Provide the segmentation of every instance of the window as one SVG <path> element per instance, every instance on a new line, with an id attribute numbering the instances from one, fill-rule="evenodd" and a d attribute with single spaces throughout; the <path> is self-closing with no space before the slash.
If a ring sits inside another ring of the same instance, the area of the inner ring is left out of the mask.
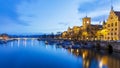
<path id="1" fill-rule="evenodd" d="M 117 30 L 117 28 L 114 29 Z"/>
<path id="2" fill-rule="evenodd" d="M 113 37 L 111 37 L 111 40 L 113 40 Z"/>
<path id="3" fill-rule="evenodd" d="M 113 17 L 110 18 L 113 19 Z"/>
<path id="4" fill-rule="evenodd" d="M 113 26 L 113 23 L 110 25 Z"/>
<path id="5" fill-rule="evenodd" d="M 108 24 L 108 27 L 110 27 L 110 24 Z"/>
<path id="6" fill-rule="evenodd" d="M 86 22 L 89 23 L 89 21 Z"/>
<path id="7" fill-rule="evenodd" d="M 113 33 L 110 34 L 113 35 Z"/>
<path id="8" fill-rule="evenodd" d="M 118 33 L 115 32 L 114 34 L 116 35 Z"/>
<path id="9" fill-rule="evenodd" d="M 113 29 L 110 30 L 113 31 Z"/>
<path id="10" fill-rule="evenodd" d="M 116 21 L 115 26 L 117 26 L 117 22 Z"/>

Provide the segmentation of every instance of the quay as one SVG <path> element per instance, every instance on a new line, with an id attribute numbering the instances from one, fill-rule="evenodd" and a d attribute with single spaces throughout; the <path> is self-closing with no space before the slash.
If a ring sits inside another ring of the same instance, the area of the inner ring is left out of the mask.
<path id="1" fill-rule="evenodd" d="M 56 45 L 60 45 L 65 48 L 71 48 L 75 49 L 73 48 L 78 49 L 82 48 L 89 49 L 93 49 L 100 48 L 100 50 L 107 50 L 109 45 L 112 46 L 113 52 L 115 52 L 120 53 L 120 42 L 115 42 L 117 41 L 112 42 L 108 41 L 110 42 L 106 41 L 79 41 L 69 40 L 65 39 L 67 40 L 63 39 L 57 39 L 43 38 L 39 38 L 38 41 L 44 41 L 48 43 L 46 44 L 54 44 L 55 42 Z M 99 46 L 99 47 L 96 46 L 100 45 Z"/>

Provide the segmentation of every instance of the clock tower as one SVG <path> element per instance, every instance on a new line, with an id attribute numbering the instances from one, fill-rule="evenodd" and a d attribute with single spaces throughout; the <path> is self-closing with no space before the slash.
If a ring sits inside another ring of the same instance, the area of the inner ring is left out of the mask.
<path id="1" fill-rule="evenodd" d="M 83 26 L 85 28 L 90 26 L 91 24 L 91 18 L 86 16 L 86 18 L 85 16 L 82 20 Z"/>

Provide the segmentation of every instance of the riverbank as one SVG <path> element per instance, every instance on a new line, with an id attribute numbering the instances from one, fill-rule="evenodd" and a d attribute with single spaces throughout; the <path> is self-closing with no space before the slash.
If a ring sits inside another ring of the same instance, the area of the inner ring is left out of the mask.
<path id="1" fill-rule="evenodd" d="M 102 42 L 100 43 L 101 47 L 106 47 L 109 43 L 113 48 L 114 53 L 115 52 L 119 52 L 120 54 L 120 43 L 118 42 Z"/>
<path id="2" fill-rule="evenodd" d="M 6 40 L 0 39 L 0 44 L 6 44 L 7 42 L 14 41 L 13 39 L 8 39 Z"/>
<path id="3" fill-rule="evenodd" d="M 41 41 L 39 40 L 47 41 L 48 44 L 51 43 L 49 44 L 53 43 L 57 43 L 57 45 L 62 45 L 62 47 L 67 48 L 74 48 L 79 49 L 80 48 L 93 49 L 97 49 L 100 50 L 98 49 L 102 50 L 106 50 L 104 51 L 108 50 L 108 45 L 112 46 L 112 49 L 109 50 L 112 50 L 114 52 L 120 53 L 120 43 L 118 42 L 114 42 L 100 41 L 81 41 L 73 40 L 59 39 L 50 39 L 46 38 L 48 39 L 43 38 L 38 40 Z M 98 45 L 99 43 L 99 47 Z"/>

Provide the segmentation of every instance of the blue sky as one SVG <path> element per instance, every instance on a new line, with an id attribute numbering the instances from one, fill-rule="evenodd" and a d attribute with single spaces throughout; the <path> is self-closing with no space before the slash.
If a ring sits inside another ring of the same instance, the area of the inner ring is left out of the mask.
<path id="1" fill-rule="evenodd" d="M 92 18 L 92 23 L 95 24 L 99 24 L 100 21 L 106 20 L 110 11 L 111 5 L 111 1 L 109 0 L 0 0 L 0 33 L 20 34 L 25 33 L 49 33 L 54 32 L 54 33 L 59 31 L 63 31 L 67 30 L 68 27 L 79 26 L 83 25 L 81 19 L 87 15 Z M 120 0 L 114 0 L 113 2 L 114 10 L 119 11 L 120 11 Z"/>

